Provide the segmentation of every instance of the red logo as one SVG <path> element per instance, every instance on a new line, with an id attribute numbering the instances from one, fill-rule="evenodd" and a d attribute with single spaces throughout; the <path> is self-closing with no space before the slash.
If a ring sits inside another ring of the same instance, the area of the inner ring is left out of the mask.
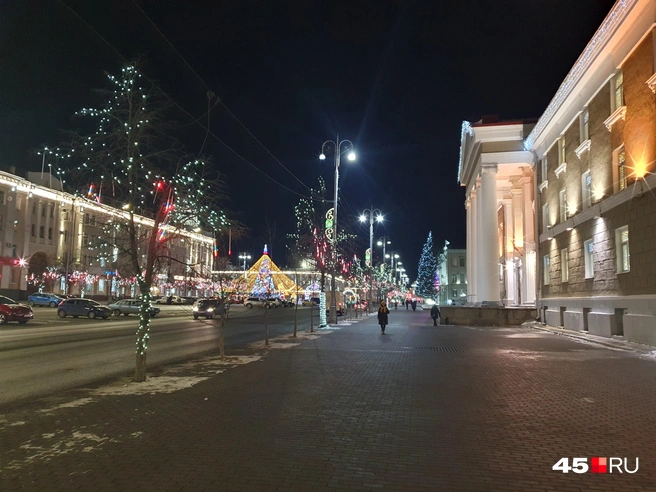
<path id="1" fill-rule="evenodd" d="M 607 473 L 607 457 L 591 457 L 591 473 Z"/>

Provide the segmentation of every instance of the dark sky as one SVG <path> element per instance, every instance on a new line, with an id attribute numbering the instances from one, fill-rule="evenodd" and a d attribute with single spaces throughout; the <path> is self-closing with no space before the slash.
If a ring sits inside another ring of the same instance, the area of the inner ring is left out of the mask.
<path id="1" fill-rule="evenodd" d="M 261 251 L 266 220 L 276 224 L 280 235 L 294 230 L 293 208 L 300 197 L 270 180 L 227 149 L 226 145 L 254 166 L 297 193 L 306 194 L 306 189 L 275 160 L 282 162 L 301 182 L 314 187 L 321 175 L 333 189 L 333 159 L 318 161 L 322 143 L 338 135 L 355 142 L 358 162 L 341 161 L 339 221 L 349 221 L 368 243 L 368 228 L 356 224 L 358 214 L 371 205 L 382 210 L 386 221 L 375 229 L 375 237 L 388 235 L 414 281 L 420 251 L 430 229 L 438 247 L 448 238 L 452 247 L 465 247 L 464 190 L 456 182 L 461 120 L 478 120 L 483 114 L 498 114 L 504 119 L 538 117 L 615 1 L 610 0 L 316 1 L 213 0 L 209 1 L 135 0 L 95 1 L 3 0 L 0 4 L 0 169 L 14 165 L 20 171 L 40 169 L 41 159 L 30 150 L 60 142 L 60 130 L 71 128 L 71 115 L 82 106 L 94 104 L 92 89 L 104 87 L 104 71 L 116 72 L 124 58 L 145 57 L 147 73 L 187 111 L 198 118 L 206 109 L 207 84 L 249 132 L 220 105 L 211 112 L 211 129 L 224 143 L 209 136 L 205 149 L 225 176 L 233 204 L 251 230 L 250 236 L 233 246 L 233 252 L 248 251 L 257 257 Z M 197 153 L 206 133 L 198 126 L 186 139 L 189 150 Z M 284 263 L 282 241 L 273 246 L 273 260 Z M 161 35 L 158 28 L 203 81 L 198 78 Z M 192 120 L 180 110 L 180 123 Z"/>

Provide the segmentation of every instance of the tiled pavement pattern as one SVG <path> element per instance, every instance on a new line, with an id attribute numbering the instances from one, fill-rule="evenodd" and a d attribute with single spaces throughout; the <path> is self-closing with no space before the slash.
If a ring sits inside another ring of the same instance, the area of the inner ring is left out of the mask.
<path id="1" fill-rule="evenodd" d="M 425 312 L 393 311 L 386 335 L 381 334 L 372 317 L 288 349 L 272 350 L 260 361 L 235 367 L 184 390 L 168 394 L 97 397 L 87 405 L 39 413 L 38 409 L 53 406 L 53 399 L 6 411 L 0 418 L 0 490 L 69 490 L 94 491 L 181 490 L 206 491 L 296 490 L 503 491 L 656 490 L 656 360 L 640 355 L 603 348 L 531 329 L 480 329 L 444 326 L 433 328 Z M 640 457 L 640 470 L 634 474 L 562 474 L 551 469 L 559 458 L 595 456 Z M 67 394 L 66 399 L 84 398 L 84 390 Z"/>

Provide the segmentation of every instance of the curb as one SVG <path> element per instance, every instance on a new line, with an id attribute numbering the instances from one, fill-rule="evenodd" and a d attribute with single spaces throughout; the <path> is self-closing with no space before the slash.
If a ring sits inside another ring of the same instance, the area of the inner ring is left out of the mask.
<path id="1" fill-rule="evenodd" d="M 605 337 L 582 333 L 577 331 L 564 329 L 564 328 L 551 326 L 537 322 L 527 322 L 521 325 L 538 330 L 566 336 L 576 339 L 581 340 L 617 350 L 642 353 L 646 354 L 656 351 L 656 347 L 637 343 L 619 339 L 609 339 Z"/>

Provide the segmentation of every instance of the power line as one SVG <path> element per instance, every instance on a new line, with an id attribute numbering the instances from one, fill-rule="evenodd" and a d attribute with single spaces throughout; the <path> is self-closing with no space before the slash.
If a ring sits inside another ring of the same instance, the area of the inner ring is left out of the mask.
<path id="1" fill-rule="evenodd" d="M 305 188 L 310 191 L 310 188 L 306 185 L 279 160 L 236 116 L 223 102 L 220 98 L 219 102 L 224 108 L 239 124 L 268 154 Z M 210 93 L 212 90 L 208 85 L 193 68 L 162 32 L 152 20 L 138 4 L 135 0 L 132 0 L 133 3 L 178 56 Z"/>
<path id="2" fill-rule="evenodd" d="M 306 196 L 293 190 L 277 181 L 253 164 L 247 159 L 234 150 L 215 134 L 212 132 L 200 122 L 200 118 L 196 118 L 180 105 L 150 79 L 144 75 L 144 76 L 153 86 L 158 88 L 163 95 L 180 110 L 188 116 L 197 124 L 204 129 L 237 157 L 242 160 L 254 169 L 259 172 L 279 186 L 294 194 L 307 199 L 313 200 L 314 198 Z M 127 64 L 129 60 L 105 38 L 91 25 L 74 10 L 62 0 L 58 1 L 78 18 L 84 24 L 93 32 L 108 46 Z"/>

